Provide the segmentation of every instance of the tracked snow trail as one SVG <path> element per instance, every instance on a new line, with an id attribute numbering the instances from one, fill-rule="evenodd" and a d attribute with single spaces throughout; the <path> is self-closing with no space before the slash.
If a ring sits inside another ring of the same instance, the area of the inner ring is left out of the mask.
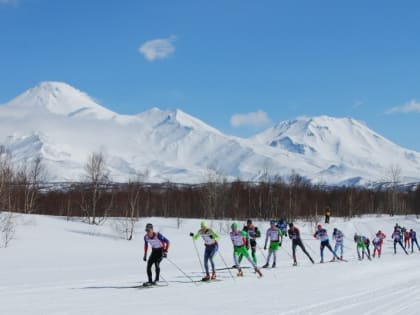
<path id="1" fill-rule="evenodd" d="M 360 228 L 370 237 L 379 227 L 389 235 L 395 222 L 420 230 L 419 220 L 412 218 L 367 217 L 348 221 L 334 220 L 328 227 L 330 234 L 333 226 L 339 227 L 346 234 L 345 257 L 350 261 L 339 263 L 312 264 L 298 248 L 299 267 L 292 267 L 290 243 L 286 240 L 278 256 L 277 269 L 263 269 L 264 278 L 258 279 L 251 268 L 244 269 L 244 278 L 232 278 L 233 270 L 218 270 L 218 281 L 211 283 L 193 283 L 167 260 L 162 262 L 162 275 L 168 283 L 166 287 L 139 289 L 139 284 L 145 280 L 145 264 L 141 259 L 143 253 L 142 230 L 144 223 L 150 220 L 172 241 L 169 258 L 190 277 L 196 281 L 203 275 L 188 232 L 198 230 L 199 220 L 183 220 L 180 230 L 176 228 L 176 219 L 143 219 L 139 224 L 139 232 L 133 242 L 118 240 L 109 225 L 94 227 L 50 217 L 34 216 L 24 216 L 23 221 L 32 223 L 18 225 L 18 235 L 9 248 L 0 250 L 0 314 L 70 314 L 74 315 L 109 314 L 142 314 L 150 311 L 159 314 L 231 314 L 239 311 L 243 314 L 383 314 L 417 314 L 420 307 L 420 255 L 418 251 L 408 257 L 400 251 L 394 256 L 391 242 L 385 242 L 383 257 L 372 261 L 355 261 L 355 247 L 351 239 L 355 228 Z M 232 265 L 232 248 L 227 235 L 221 232 L 220 255 L 215 256 L 216 267 L 225 269 L 221 256 L 228 265 Z M 310 230 L 303 227 L 304 243 L 315 260 L 319 261 L 319 243 L 312 238 Z M 265 262 L 262 253 L 257 251 L 260 266 Z M 201 255 L 204 248 L 200 239 L 197 244 Z M 265 222 L 256 222 L 264 231 L 267 227 Z M 296 222 L 297 226 L 306 226 L 304 222 Z M 259 240 L 260 247 L 264 240 Z"/>

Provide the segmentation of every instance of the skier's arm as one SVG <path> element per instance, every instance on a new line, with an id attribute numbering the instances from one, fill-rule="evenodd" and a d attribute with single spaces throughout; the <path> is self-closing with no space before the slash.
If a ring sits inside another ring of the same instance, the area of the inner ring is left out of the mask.
<path id="1" fill-rule="evenodd" d="M 220 238 L 219 235 L 214 232 L 215 231 L 211 229 L 210 232 L 211 238 L 217 241 L 219 241 Z"/>
<path id="2" fill-rule="evenodd" d="M 171 242 L 160 233 L 159 232 L 157 236 L 158 238 L 162 243 L 163 245 L 163 249 L 166 253 L 168 251 L 170 243 Z"/>
<path id="3" fill-rule="evenodd" d="M 198 232 L 192 236 L 192 238 L 194 241 L 198 239 L 200 236 L 200 231 L 196 231 Z"/>
<path id="4" fill-rule="evenodd" d="M 148 243 L 146 239 L 146 235 L 144 238 L 144 243 L 145 241 L 144 246 L 144 253 L 143 260 L 145 261 L 146 259 L 148 247 Z"/>

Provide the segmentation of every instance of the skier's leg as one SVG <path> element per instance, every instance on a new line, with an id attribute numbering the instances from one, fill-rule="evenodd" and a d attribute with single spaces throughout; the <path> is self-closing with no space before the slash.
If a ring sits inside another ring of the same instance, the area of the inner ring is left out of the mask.
<path id="1" fill-rule="evenodd" d="M 294 263 L 297 263 L 296 254 L 296 248 L 298 244 L 299 243 L 295 240 L 293 240 L 292 243 L 292 255 Z"/>
<path id="2" fill-rule="evenodd" d="M 211 248 L 208 246 L 205 247 L 204 258 L 204 263 L 205 271 L 206 275 L 209 275 L 209 268 L 208 264 L 210 256 L 210 252 Z"/>
<path id="3" fill-rule="evenodd" d="M 162 249 L 161 255 L 158 256 L 155 263 L 155 282 L 158 282 L 160 279 L 160 264 L 163 258 L 163 251 Z"/>
<path id="4" fill-rule="evenodd" d="M 152 273 L 151 269 L 153 264 L 154 264 L 154 258 L 151 254 L 147 262 L 147 272 L 148 282 L 151 283 L 152 281 Z"/>
<path id="5" fill-rule="evenodd" d="M 395 238 L 394 240 L 394 254 L 396 254 L 396 245 L 398 242 Z"/>
<path id="6" fill-rule="evenodd" d="M 213 261 L 214 256 L 216 253 L 218 249 L 218 245 L 217 243 L 213 246 L 212 250 L 209 255 L 209 259 L 211 264 L 212 270 L 212 272 L 215 272 L 215 268 L 214 259 Z"/>

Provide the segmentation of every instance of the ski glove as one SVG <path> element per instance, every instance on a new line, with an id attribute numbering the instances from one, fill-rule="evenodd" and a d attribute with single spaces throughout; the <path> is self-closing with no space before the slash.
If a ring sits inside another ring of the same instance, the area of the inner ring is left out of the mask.
<path id="1" fill-rule="evenodd" d="M 167 252 L 163 252 L 162 256 L 163 258 L 167 258 Z"/>
<path id="2" fill-rule="evenodd" d="M 146 255 L 143 256 L 143 261 L 146 261 L 147 259 Z"/>
<path id="3" fill-rule="evenodd" d="M 190 237 L 192 237 L 194 236 L 194 233 L 190 232 L 189 236 L 190 234 Z"/>
<path id="4" fill-rule="evenodd" d="M 267 250 L 267 247 L 265 245 L 264 250 Z"/>

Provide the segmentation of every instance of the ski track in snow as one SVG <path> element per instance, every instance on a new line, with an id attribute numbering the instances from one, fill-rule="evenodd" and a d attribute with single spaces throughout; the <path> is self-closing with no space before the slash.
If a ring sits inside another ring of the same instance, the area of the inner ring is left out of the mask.
<path id="1" fill-rule="evenodd" d="M 199 220 L 183 220 L 181 229 L 176 229 L 176 219 L 142 219 L 134 241 L 130 242 L 102 236 L 111 233 L 109 226 L 93 227 L 81 223 L 40 216 L 28 216 L 35 224 L 18 226 L 16 238 L 7 249 L 0 249 L 0 314 L 15 315 L 31 314 L 40 315 L 52 314 L 69 315 L 143 314 L 147 312 L 158 314 L 206 315 L 239 313 L 243 315 L 268 314 L 301 315 L 312 314 L 367 314 L 371 315 L 418 314 L 420 307 L 420 255 L 418 251 L 406 257 L 400 249 L 395 256 L 389 236 L 395 222 L 420 230 L 419 221 L 413 218 L 365 217 L 348 221 L 336 220 L 328 227 L 330 234 L 333 226 L 339 227 L 346 234 L 345 255 L 349 262 L 316 264 L 312 265 L 301 250 L 297 248 L 298 267 L 292 267 L 290 240 L 285 241 L 277 256 L 277 268 L 262 269 L 264 276 L 258 279 L 252 268 L 244 268 L 244 278 L 237 278 L 235 269 L 217 271 L 218 281 L 209 283 L 199 282 L 192 283 L 186 275 L 197 282 L 203 275 L 188 232 L 198 230 Z M 143 247 L 142 228 L 149 220 L 153 221 L 172 242 L 169 254 L 170 259 L 187 274 L 183 274 L 168 261 L 162 261 L 162 284 L 169 284 L 163 287 L 149 288 L 138 288 L 145 279 L 145 263 L 141 260 Z M 365 232 L 370 237 L 379 227 L 384 230 L 388 236 L 381 259 L 359 261 L 355 259 L 355 248 L 352 238 L 355 229 Z M 221 233 L 220 254 L 215 257 L 216 268 L 224 268 L 223 258 L 230 267 L 232 263 L 232 248 L 227 234 Z M 310 233 L 303 228 L 304 244 L 315 261 L 319 261 L 319 242 L 312 239 Z M 75 234 L 69 231 L 69 226 L 82 230 L 102 232 L 98 233 Z M 259 265 L 264 263 L 263 251 L 257 250 Z M 267 227 L 267 222 L 255 222 L 264 231 Z M 200 239 L 197 247 L 202 257 L 203 245 Z M 325 259 L 333 257 L 326 251 Z M 248 262 L 243 261 L 243 266 L 249 267 Z M 295 223 L 298 227 L 304 224 Z"/>

